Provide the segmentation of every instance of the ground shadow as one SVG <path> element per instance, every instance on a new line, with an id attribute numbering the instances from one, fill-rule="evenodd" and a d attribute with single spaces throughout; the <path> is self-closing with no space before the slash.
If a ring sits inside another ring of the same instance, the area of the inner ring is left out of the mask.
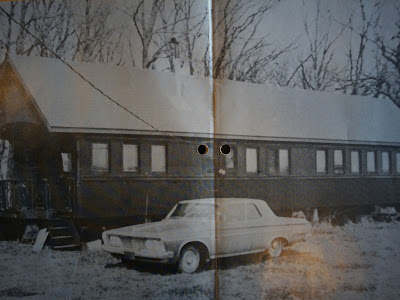
<path id="1" fill-rule="evenodd" d="M 225 270 L 232 269 L 241 266 L 253 265 L 263 263 L 267 261 L 273 261 L 279 263 L 280 260 L 284 259 L 284 257 L 296 255 L 299 253 L 291 249 L 285 249 L 280 257 L 276 258 L 271 257 L 266 253 L 260 253 L 256 254 L 235 256 L 231 257 L 214 259 L 210 261 L 203 271 L 216 270 L 214 269 Z M 122 261 L 112 264 L 106 264 L 104 268 L 111 269 L 118 268 L 122 268 L 134 270 L 143 273 L 148 273 L 162 275 L 168 275 L 177 274 L 178 270 L 177 265 L 148 262 L 126 261 Z"/>
<path id="2" fill-rule="evenodd" d="M 105 268 L 109 269 L 120 268 L 124 268 L 132 270 L 135 270 L 142 273 L 148 273 L 162 275 L 168 275 L 175 274 L 177 273 L 177 269 L 175 265 L 169 264 L 165 264 L 150 262 L 123 261 L 118 262 L 120 263 L 109 264 L 105 264 Z"/>
<path id="3" fill-rule="evenodd" d="M 287 249 L 283 251 L 282 256 L 274 258 L 270 256 L 267 252 L 247 255 L 243 255 L 224 258 L 215 259 L 212 263 L 211 268 L 215 268 L 216 265 L 218 269 L 225 270 L 235 268 L 241 266 L 255 265 L 269 261 L 279 263 L 287 257 L 292 256 L 299 254 L 300 253 L 296 251 L 291 249 Z"/>

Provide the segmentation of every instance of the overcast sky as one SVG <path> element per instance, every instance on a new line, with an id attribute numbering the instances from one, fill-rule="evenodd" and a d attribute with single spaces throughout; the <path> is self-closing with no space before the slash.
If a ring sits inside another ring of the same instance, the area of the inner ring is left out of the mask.
<path id="1" fill-rule="evenodd" d="M 315 10 L 317 0 L 307 0 L 303 1 L 299 0 L 283 0 L 272 12 L 265 20 L 263 26 L 266 30 L 275 39 L 284 39 L 291 40 L 303 34 L 304 34 L 304 20 L 307 16 L 312 17 Z M 346 22 L 350 12 L 358 8 L 359 0 L 322 0 L 321 5 L 322 3 L 321 9 L 325 8 L 330 9 L 334 18 L 339 22 Z M 384 6 L 383 4 L 381 23 L 386 28 L 393 28 L 396 15 L 396 11 L 393 9 L 396 3 L 400 4 L 400 2 L 393 0 L 383 0 Z M 370 0 L 369 3 L 374 3 L 374 0 Z"/>
<path id="2" fill-rule="evenodd" d="M 307 43 L 304 27 L 304 20 L 307 18 L 312 19 L 316 8 L 317 0 L 283 0 L 264 20 L 260 34 L 265 33 L 270 34 L 271 40 L 278 41 L 284 44 L 288 43 L 294 40 L 298 41 L 299 45 L 305 46 Z M 329 9 L 333 18 L 331 29 L 332 36 L 341 29 L 340 23 L 345 23 L 348 19 L 350 12 L 354 12 L 356 16 L 359 8 L 359 0 L 322 0 L 321 5 L 321 9 L 322 13 Z M 395 5 L 400 3 L 395 0 L 384 0 L 381 15 L 381 22 L 382 26 L 389 35 L 394 32 L 394 28 L 396 17 Z M 345 58 L 345 51 L 347 48 L 349 35 L 344 33 L 342 38 L 338 39 L 336 45 L 337 51 L 335 59 L 342 63 Z M 329 22 L 326 19 L 321 21 L 321 32 L 327 30 Z M 375 3 L 377 1 L 371 0 L 367 4 Z M 359 19 L 355 17 L 356 24 Z"/>

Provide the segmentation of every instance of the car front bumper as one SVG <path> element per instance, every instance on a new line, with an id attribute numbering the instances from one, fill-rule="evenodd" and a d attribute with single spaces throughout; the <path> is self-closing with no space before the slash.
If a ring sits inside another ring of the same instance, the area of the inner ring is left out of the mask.
<path id="1" fill-rule="evenodd" d="M 120 247 L 108 245 L 102 245 L 102 249 L 107 252 L 113 255 L 123 258 L 133 260 L 144 260 L 149 261 L 166 262 L 166 263 L 174 261 L 174 252 L 170 251 L 151 251 L 147 249 L 144 249 L 136 252 L 129 248 L 125 247 Z"/>

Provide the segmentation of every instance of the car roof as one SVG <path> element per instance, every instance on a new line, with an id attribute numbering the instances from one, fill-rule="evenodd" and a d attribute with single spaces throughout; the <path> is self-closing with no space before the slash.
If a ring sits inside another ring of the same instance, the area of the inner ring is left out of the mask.
<path id="1" fill-rule="evenodd" d="M 261 212 L 264 217 L 274 217 L 276 216 L 266 202 L 266 201 L 258 199 L 246 198 L 201 198 L 203 199 L 199 199 L 185 200 L 178 202 L 183 204 L 188 203 L 210 204 L 214 205 L 215 203 L 220 204 L 224 204 L 243 203 L 243 204 L 247 203 L 251 203 L 256 204 L 256 205 Z"/>
<path id="2" fill-rule="evenodd" d="M 250 203 L 248 202 L 255 203 L 260 203 L 265 202 L 264 200 L 247 198 L 202 198 L 200 199 L 185 200 L 178 202 L 181 203 L 195 203 L 214 204 L 215 202 L 219 203 L 230 202 L 230 203 L 234 202 L 239 203 Z"/>

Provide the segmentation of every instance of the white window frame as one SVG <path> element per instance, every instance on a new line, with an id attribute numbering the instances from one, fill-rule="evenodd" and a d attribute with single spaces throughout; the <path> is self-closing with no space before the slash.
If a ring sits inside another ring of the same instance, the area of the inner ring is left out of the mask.
<path id="1" fill-rule="evenodd" d="M 62 165 L 63 173 L 71 173 L 73 168 L 72 167 L 72 153 L 68 152 L 62 152 L 61 155 L 62 161 Z"/>
<path id="2" fill-rule="evenodd" d="M 316 169 L 315 169 L 317 174 L 327 174 L 327 150 L 323 149 L 320 149 L 316 150 L 315 160 L 316 164 Z M 323 158 L 323 161 L 320 162 L 324 164 L 322 166 L 320 163 L 319 158 Z M 323 167 L 323 170 L 320 168 Z M 321 156 L 322 155 L 324 156 Z"/>
<path id="3" fill-rule="evenodd" d="M 138 144 L 132 143 L 123 143 L 122 148 L 122 166 L 123 172 L 138 173 L 139 169 L 139 148 Z M 133 154 L 133 156 L 131 157 L 127 157 L 131 154 Z M 132 151 L 133 149 L 133 152 L 129 152 Z"/>
<path id="4" fill-rule="evenodd" d="M 277 156 L 278 170 L 279 174 L 290 174 L 290 153 L 289 149 L 285 148 L 281 148 L 283 149 L 278 149 L 278 158 Z M 284 167 L 282 163 L 283 162 L 284 162 L 286 166 Z M 285 157 L 285 160 L 283 161 L 280 159 L 284 159 Z"/>
<path id="5" fill-rule="evenodd" d="M 201 155 L 202 168 L 202 172 L 207 175 L 215 173 L 214 172 L 214 151 L 213 144 L 208 141 L 200 143 L 206 145 L 208 150 L 205 154 Z"/>
<path id="6" fill-rule="evenodd" d="M 352 174 L 360 174 L 361 172 L 361 154 L 359 150 L 351 150 L 350 155 L 350 170 Z M 352 167 L 356 165 L 353 165 L 354 160 L 355 156 L 353 156 L 353 154 L 357 154 L 356 159 L 357 157 L 357 170 L 354 170 L 356 169 Z"/>
<path id="7" fill-rule="evenodd" d="M 103 142 L 93 142 L 91 143 L 92 147 L 91 156 L 92 154 L 91 161 L 91 169 L 96 172 L 108 172 L 110 168 L 110 156 L 109 151 L 110 153 L 110 147 L 109 143 Z M 104 166 L 99 160 L 97 160 L 101 152 L 96 153 L 95 154 L 96 150 L 104 150 L 106 151 L 102 154 L 105 154 L 104 160 L 105 162 Z M 103 149 L 99 148 L 95 148 L 98 147 L 104 147 Z M 100 162 L 100 164 L 96 163 Z"/>
<path id="8" fill-rule="evenodd" d="M 337 176 L 338 175 L 344 174 L 345 170 L 344 152 L 344 150 L 340 149 L 334 149 L 333 153 L 334 159 L 333 166 L 334 164 L 334 172 Z M 337 153 L 338 154 L 341 153 L 341 164 L 337 164 L 337 159 L 339 159 L 340 157 L 337 157 Z"/>
<path id="9" fill-rule="evenodd" d="M 370 150 L 368 150 L 366 154 L 367 162 L 367 173 L 376 173 L 377 169 L 376 160 L 376 151 Z M 373 155 L 372 157 L 370 156 Z"/>
<path id="10" fill-rule="evenodd" d="M 247 147 L 246 150 L 246 173 L 253 174 L 254 174 L 258 173 L 259 167 L 259 161 L 258 152 L 259 152 L 258 148 L 252 147 Z M 250 165 L 250 159 L 254 159 L 255 157 L 255 164 L 253 160 Z"/>
<path id="11" fill-rule="evenodd" d="M 155 145 L 151 145 L 151 172 L 154 173 L 166 173 L 167 171 L 167 149 L 166 145 L 158 144 L 153 144 Z M 161 154 L 161 164 L 156 160 L 156 156 L 157 154 Z M 158 151 L 162 149 L 164 149 L 162 151 L 158 152 Z"/>
<path id="12" fill-rule="evenodd" d="M 383 174 L 389 174 L 391 170 L 390 165 L 391 165 L 390 152 L 388 151 L 382 151 L 381 154 L 381 170 Z M 386 162 L 385 164 L 385 155 L 387 159 Z"/>
<path id="13" fill-rule="evenodd" d="M 230 149 L 230 152 L 227 154 L 222 153 L 222 151 L 220 151 L 220 155 L 222 155 L 222 162 L 221 167 L 227 170 L 231 171 L 235 170 L 237 165 L 236 158 L 236 146 L 234 146 L 228 143 L 223 143 L 223 145 L 229 145 Z M 222 145 L 220 148 L 221 149 Z"/>

